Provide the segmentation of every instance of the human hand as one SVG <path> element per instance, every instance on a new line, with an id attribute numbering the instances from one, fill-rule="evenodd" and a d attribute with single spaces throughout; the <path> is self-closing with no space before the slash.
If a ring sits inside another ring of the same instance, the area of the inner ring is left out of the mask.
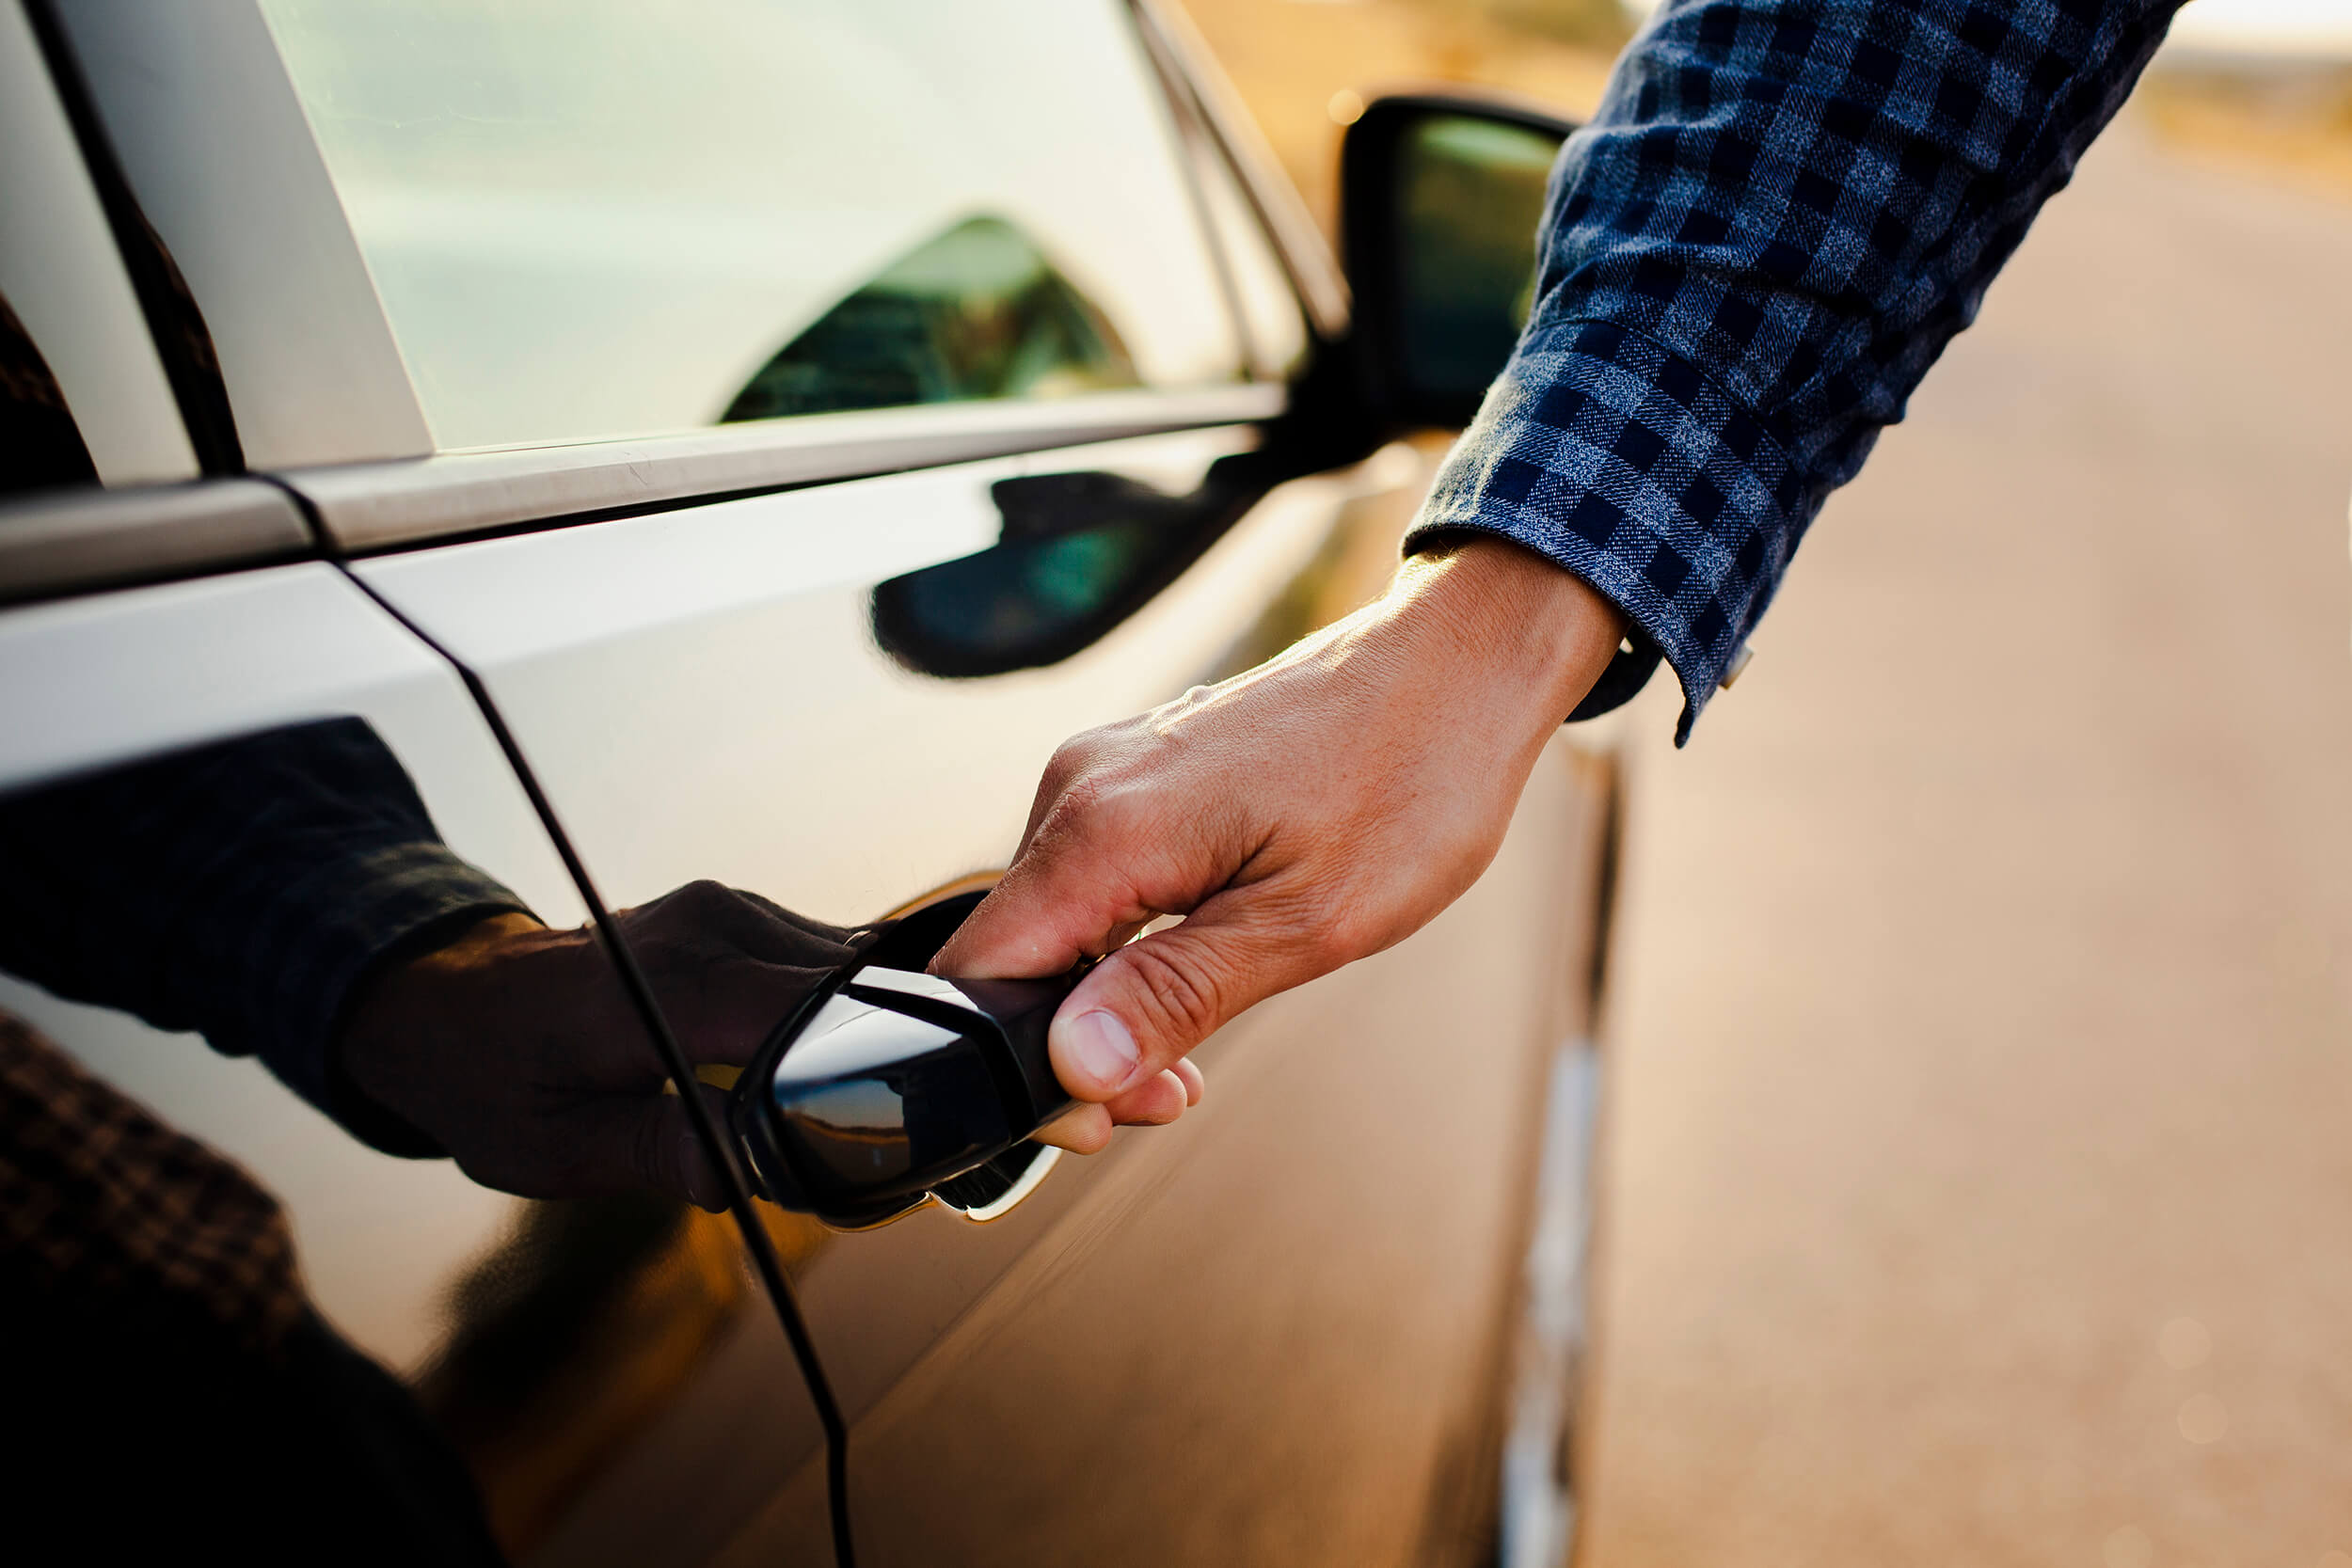
<path id="1" fill-rule="evenodd" d="M 338 1043 L 343 1071 L 360 1091 L 439 1143 L 476 1181 L 527 1196 L 568 1198 L 654 1188 L 715 1211 L 725 1207 L 724 1185 L 676 1096 L 664 1094 L 664 1065 L 592 927 L 551 931 L 525 913 L 491 915 L 449 943 L 375 977 L 356 999 Z M 613 916 L 690 1061 L 743 1067 L 788 1008 L 851 955 L 844 930 L 798 918 L 753 895 L 704 880 Z M 723 1093 L 697 1083 L 719 1125 L 726 1126 Z"/>
<path id="2" fill-rule="evenodd" d="M 1200 1082 L 1184 1054 L 1250 1005 L 1402 941 L 1468 889 L 1491 861 L 1543 744 L 1607 666 L 1626 629 L 1622 614 L 1581 579 L 1513 544 L 1484 537 L 1405 562 L 1382 598 L 1247 673 L 1065 742 L 1046 769 L 1013 867 L 931 963 L 935 974 L 1021 978 L 1062 973 L 1087 955 L 1106 955 L 1057 1010 L 1048 1040 L 1057 1075 L 1080 1103 L 1041 1136 L 1080 1153 L 1100 1149 L 1120 1122 L 1172 1120 L 1170 1077 L 1197 1101 Z M 1130 941 L 1159 914 L 1183 923 Z"/>

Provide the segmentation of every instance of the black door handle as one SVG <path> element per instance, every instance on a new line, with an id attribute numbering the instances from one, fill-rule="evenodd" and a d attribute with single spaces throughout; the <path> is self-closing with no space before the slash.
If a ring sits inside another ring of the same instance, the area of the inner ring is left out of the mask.
<path id="1" fill-rule="evenodd" d="M 775 1029 L 739 1080 L 730 1100 L 732 1124 L 764 1189 L 774 1201 L 846 1228 L 877 1225 L 919 1206 L 935 1194 L 967 1211 L 1017 1180 L 1029 1163 L 1020 1147 L 1072 1102 L 1055 1076 L 1046 1051 L 1046 1028 L 1082 972 L 1048 980 L 951 980 L 906 970 L 868 965 L 850 972 L 807 1000 Z"/>

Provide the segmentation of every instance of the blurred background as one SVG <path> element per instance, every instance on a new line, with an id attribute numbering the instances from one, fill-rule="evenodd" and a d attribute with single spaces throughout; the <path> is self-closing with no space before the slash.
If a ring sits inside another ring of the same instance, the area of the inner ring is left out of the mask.
<path id="1" fill-rule="evenodd" d="M 2117 1568 L 2352 1568 L 2352 0 L 2193 0 L 2156 67 L 1869 463 L 1810 534 L 1744 677 L 1675 753 L 1671 682 L 1658 680 L 1615 732 L 1632 764 L 1630 842 L 1612 1004 L 1596 1354 L 1579 1438 L 1582 1564 L 2080 1564 Z M 1587 113 L 1636 18 L 1609 0 L 1184 0 L 1284 163 L 1328 224 L 1339 133 L 1375 86 L 1429 79 L 1486 82 Z"/>

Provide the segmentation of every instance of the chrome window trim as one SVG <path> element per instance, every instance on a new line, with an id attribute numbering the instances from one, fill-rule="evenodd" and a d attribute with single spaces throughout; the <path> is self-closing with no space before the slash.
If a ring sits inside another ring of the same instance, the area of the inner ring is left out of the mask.
<path id="1" fill-rule="evenodd" d="M 309 503 L 333 545 L 348 554 L 364 554 L 526 525 L 589 517 L 663 504 L 786 488 L 1206 426 L 1263 422 L 1285 412 L 1289 391 L 1279 384 L 1248 383 L 1191 391 L 1117 392 L 1051 401 L 971 403 L 804 416 L 651 437 L 561 446 L 453 452 L 409 460 L 287 470 L 278 476 Z"/>
<path id="2" fill-rule="evenodd" d="M 0 603 L 55 597 L 94 590 L 280 562 L 314 552 L 312 537 L 297 508 L 282 490 L 262 481 L 231 479 L 140 488 L 57 490 L 0 501 Z"/>
<path id="3" fill-rule="evenodd" d="M 1336 342 L 1346 335 L 1351 315 L 1351 297 L 1344 275 L 1315 220 L 1246 105 L 1216 62 L 1214 54 L 1182 8 L 1156 0 L 1131 0 L 1156 52 L 1164 54 L 1216 145 L 1232 168 L 1291 277 L 1317 338 Z"/>

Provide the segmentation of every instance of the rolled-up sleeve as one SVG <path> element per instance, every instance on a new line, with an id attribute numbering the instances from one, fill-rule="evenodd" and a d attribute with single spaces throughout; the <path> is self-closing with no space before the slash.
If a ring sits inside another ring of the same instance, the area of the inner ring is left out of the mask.
<path id="1" fill-rule="evenodd" d="M 1851 478 L 1947 343 L 1973 319 L 1988 284 L 2129 91 L 2163 37 L 2177 0 L 1673 0 L 1623 55 L 1595 121 L 1568 142 L 1553 173 L 1532 315 L 1516 352 L 1440 474 L 1406 547 L 1451 530 L 1499 532 L 1544 554 L 1593 584 L 1662 650 L 1683 685 L 1682 741 L 1772 599 L 1800 540 L 1829 494 Z"/>

